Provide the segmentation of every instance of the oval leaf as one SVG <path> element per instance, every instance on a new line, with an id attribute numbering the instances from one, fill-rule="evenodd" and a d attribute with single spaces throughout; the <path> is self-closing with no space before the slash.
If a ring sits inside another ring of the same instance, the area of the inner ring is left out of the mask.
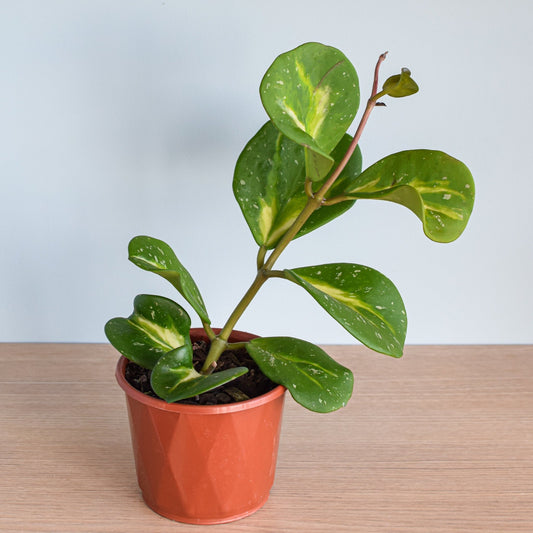
<path id="1" fill-rule="evenodd" d="M 406 206 L 418 216 L 422 222 L 425 234 L 431 239 L 438 242 L 450 242 L 458 238 L 465 228 L 473 208 L 475 191 L 473 178 L 468 168 L 460 161 L 440 151 L 424 150 L 411 150 L 393 154 L 379 161 L 360 174 L 355 187 L 346 189 L 346 195 L 353 199 L 368 198 L 386 200 Z"/>
<path id="2" fill-rule="evenodd" d="M 204 323 L 211 324 L 204 303 L 197 286 L 189 273 L 182 265 L 169 245 L 162 241 L 149 236 L 137 236 L 130 241 L 128 249 L 129 255 L 129 260 L 139 267 L 145 270 L 156 273 L 169 281 L 182 295 L 193 308 Z"/>
<path id="3" fill-rule="evenodd" d="M 113 346 L 128 359 L 145 368 L 152 369 L 160 357 L 171 350 L 190 343 L 189 333 L 191 322 L 189 316 L 181 306 L 169 299 L 160 296 L 144 295 L 138 295 L 134 301 L 134 312 L 127 318 L 118 317 L 107 321 L 105 328 L 105 334 Z"/>
<path id="4" fill-rule="evenodd" d="M 329 154 L 341 139 L 356 115 L 359 103 L 359 84 L 355 69 L 343 53 L 336 49 L 319 43 L 307 43 L 277 57 L 265 74 L 260 87 L 261 99 L 268 114 L 278 129 L 288 137 L 309 150 L 307 158 L 309 177 L 314 180 L 321 179 L 329 170 L 332 163 Z"/>
<path id="5" fill-rule="evenodd" d="M 305 341 L 288 337 L 254 338 L 247 346 L 247 350 L 259 366 L 262 372 L 273 381 L 283 385 L 288 389 L 295 400 L 308 409 L 318 412 L 328 412 L 336 410 L 346 405 L 352 394 L 354 381 L 352 372 L 335 361 L 323 350 L 317 346 Z"/>
<path id="6" fill-rule="evenodd" d="M 244 367 L 233 368 L 208 375 L 199 374 L 193 367 L 192 360 L 192 349 L 190 345 L 186 345 L 169 352 L 160 358 L 154 368 L 151 375 L 151 385 L 156 394 L 169 403 L 193 397 L 218 387 L 246 373 L 248 369 Z"/>
<path id="7" fill-rule="evenodd" d="M 308 198 L 305 192 L 305 161 L 304 148 L 284 136 L 269 120 L 245 147 L 236 164 L 233 182 L 233 190 L 238 203 L 258 245 L 271 249 L 276 246 L 282 236 L 293 223 L 307 203 Z M 319 227 L 343 213 L 353 205 L 353 200 L 329 206 L 323 206 L 312 214 L 297 236 L 303 235 Z M 361 151 L 357 147 L 354 154 L 328 194 L 326 198 L 334 196 L 353 185 L 361 170 L 362 162 Z M 345 135 L 331 154 L 335 160 L 340 160 L 346 152 L 351 141 L 350 135 Z M 314 184 L 314 191 L 318 190 L 326 178 Z"/>
<path id="8" fill-rule="evenodd" d="M 334 318 L 357 339 L 373 350 L 396 357 L 401 357 L 406 334 L 407 320 L 404 305 L 398 290 L 390 280 L 375 270 L 365 266 L 355 264 L 339 263 L 298 268 L 284 271 L 286 278 L 301 286 Z"/>

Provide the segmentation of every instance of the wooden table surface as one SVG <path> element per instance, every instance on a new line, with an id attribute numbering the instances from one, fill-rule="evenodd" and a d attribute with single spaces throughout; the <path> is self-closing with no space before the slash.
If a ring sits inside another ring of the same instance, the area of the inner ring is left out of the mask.
<path id="1" fill-rule="evenodd" d="M 472 532 L 533 532 L 533 346 L 409 346 L 401 360 L 375 354 L 360 346 L 326 346 L 325 350 L 356 373 L 356 393 L 347 407 L 329 415 L 310 413 L 287 397 L 276 479 L 269 501 L 259 512 L 241 521 L 219 526 L 194 526 L 179 524 L 158 516 L 144 505 L 136 483 L 124 395 L 113 379 L 117 355 L 110 346 L 95 344 L 0 344 L 0 531 L 45 533 L 205 531 L 227 532 L 387 532 L 432 533 L 457 531 Z"/>

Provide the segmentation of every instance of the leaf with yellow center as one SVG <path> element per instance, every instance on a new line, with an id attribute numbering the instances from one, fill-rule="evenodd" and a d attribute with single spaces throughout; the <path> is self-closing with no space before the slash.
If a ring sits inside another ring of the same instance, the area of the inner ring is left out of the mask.
<path id="1" fill-rule="evenodd" d="M 259 366 L 262 372 L 275 382 L 284 385 L 298 403 L 315 412 L 330 412 L 345 406 L 352 394 L 354 381 L 352 372 L 335 361 L 321 348 L 303 340 L 287 337 L 265 337 L 253 339 L 247 346 L 248 352 Z"/>
<path id="2" fill-rule="evenodd" d="M 186 345 L 169 352 L 160 358 L 155 366 L 151 375 L 151 385 L 158 396 L 170 403 L 196 396 L 220 386 L 239 377 L 249 370 L 245 367 L 231 368 L 206 375 L 198 373 L 193 366 L 193 353 L 191 345 Z"/>
<path id="3" fill-rule="evenodd" d="M 266 111 L 277 128 L 287 137 L 305 148 L 306 154 L 307 176 L 314 181 L 320 180 L 328 173 L 334 163 L 330 153 L 340 141 L 355 117 L 359 104 L 359 83 L 355 69 L 343 53 L 335 48 L 311 41 L 277 57 L 267 71 L 261 83 L 260 90 L 261 98 Z"/>
<path id="4" fill-rule="evenodd" d="M 405 310 L 401 296 L 392 282 L 377 271 L 365 266 L 346 263 L 337 263 L 284 270 L 285 277 L 301 286 L 334 318 L 357 339 L 373 350 L 396 357 L 402 356 L 406 333 L 407 321 Z"/>
<path id="5" fill-rule="evenodd" d="M 287 138 L 269 120 L 249 142 L 242 152 L 236 164 L 233 182 L 233 191 L 246 220 L 258 245 L 271 249 L 275 247 L 283 235 L 294 222 L 307 203 L 308 198 L 305 192 L 305 150 L 301 146 Z M 299 237 L 319 227 L 345 212 L 353 205 L 353 201 L 346 201 L 330 206 L 322 206 L 312 214 L 297 235 Z M 347 165 L 325 198 L 331 198 L 346 188 L 353 187 L 361 170 L 362 162 L 360 151 L 357 147 Z M 347 150 L 352 138 L 346 134 L 331 154 L 335 161 L 340 160 Z M 327 177 L 313 184 L 314 191 L 318 190 Z"/>
<path id="6" fill-rule="evenodd" d="M 183 308 L 171 300 L 160 296 L 146 295 L 138 295 L 134 301 L 134 312 L 127 318 L 119 317 L 109 320 L 105 327 L 106 336 L 114 347 L 127 358 L 145 368 L 152 369 L 161 356 L 176 348 L 190 344 L 189 330 L 191 322 L 189 317 Z"/>
<path id="7" fill-rule="evenodd" d="M 163 241 L 149 236 L 136 236 L 130 242 L 128 248 L 129 260 L 140 268 L 157 274 L 170 282 L 182 295 L 197 313 L 204 323 L 210 323 L 203 299 L 197 286 L 190 274 L 181 263 L 170 246 Z"/>
<path id="8" fill-rule="evenodd" d="M 361 173 L 358 180 L 344 190 L 344 195 L 351 199 L 375 199 L 384 200 L 404 205 L 416 214 L 422 222 L 425 234 L 431 239 L 438 242 L 450 242 L 458 238 L 465 228 L 473 208 L 475 191 L 473 178 L 468 168 L 460 161 L 440 151 L 428 150 L 409 150 L 390 155 L 377 162 Z"/>

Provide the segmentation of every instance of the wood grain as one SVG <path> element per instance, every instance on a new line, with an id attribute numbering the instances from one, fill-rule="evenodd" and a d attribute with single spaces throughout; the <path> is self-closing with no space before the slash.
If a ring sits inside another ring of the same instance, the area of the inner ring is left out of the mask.
<path id="1" fill-rule="evenodd" d="M 311 414 L 287 398 L 276 481 L 269 501 L 263 509 L 242 521 L 211 528 L 217 532 L 438 532 L 533 532 L 533 346 L 410 346 L 401 360 L 377 355 L 360 346 L 329 346 L 324 349 L 356 373 L 356 392 L 347 408 L 327 415 Z M 111 347 L 105 345 L 61 344 L 0 344 L 0 531 L 35 532 L 142 532 L 199 531 L 199 527 L 177 524 L 156 515 L 144 505 L 136 484 L 124 398 L 113 377 L 117 356 Z"/>

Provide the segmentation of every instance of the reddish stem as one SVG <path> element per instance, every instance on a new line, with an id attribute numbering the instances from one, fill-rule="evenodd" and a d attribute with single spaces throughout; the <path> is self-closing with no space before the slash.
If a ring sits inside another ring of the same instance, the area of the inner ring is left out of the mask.
<path id="1" fill-rule="evenodd" d="M 377 94 L 378 86 L 379 75 L 379 71 L 381 64 L 386 58 L 388 52 L 383 52 L 380 56 L 377 63 L 375 68 L 374 79 L 371 98 L 375 96 Z"/>
<path id="2" fill-rule="evenodd" d="M 340 174 L 347 164 L 360 140 L 363 131 L 371 113 L 377 102 L 375 97 L 378 93 L 379 72 L 381 64 L 385 59 L 388 52 L 385 52 L 379 56 L 374 73 L 372 92 L 363 115 L 350 145 L 346 153 L 335 170 L 330 177 L 324 184 L 315 196 L 320 198 L 322 200 L 327 192 L 339 176 Z"/>

